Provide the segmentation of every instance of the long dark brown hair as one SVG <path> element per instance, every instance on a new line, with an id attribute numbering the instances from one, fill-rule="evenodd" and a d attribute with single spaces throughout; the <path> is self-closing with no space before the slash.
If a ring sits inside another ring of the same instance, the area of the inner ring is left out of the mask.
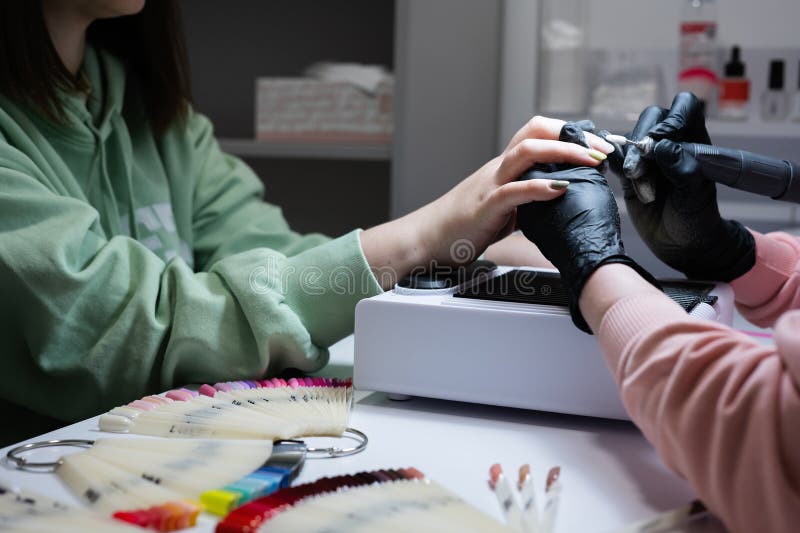
<path id="1" fill-rule="evenodd" d="M 152 128 L 158 135 L 176 121 L 184 119 L 191 99 L 189 68 L 178 0 L 149 0 L 138 14 L 94 21 L 87 31 L 87 41 L 114 54 L 123 61 L 130 76 L 135 78 Z M 0 0 L 0 92 L 15 102 L 29 104 L 56 123 L 64 120 L 64 113 L 58 91 L 74 91 L 83 89 L 84 82 L 72 75 L 62 63 L 53 45 L 44 21 L 42 0 Z"/>

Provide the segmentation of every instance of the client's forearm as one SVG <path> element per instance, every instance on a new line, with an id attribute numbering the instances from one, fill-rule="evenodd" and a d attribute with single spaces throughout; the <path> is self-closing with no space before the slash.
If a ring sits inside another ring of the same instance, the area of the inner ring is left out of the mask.
<path id="1" fill-rule="evenodd" d="M 418 211 L 395 220 L 367 229 L 360 234 L 362 250 L 379 283 L 383 289 L 387 290 L 394 286 L 398 279 L 406 275 L 415 267 L 426 263 L 429 259 L 430 254 L 422 230 L 417 222 L 420 215 Z"/>

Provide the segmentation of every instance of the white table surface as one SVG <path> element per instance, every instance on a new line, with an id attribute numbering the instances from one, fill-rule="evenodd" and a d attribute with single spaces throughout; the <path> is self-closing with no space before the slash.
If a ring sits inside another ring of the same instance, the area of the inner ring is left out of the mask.
<path id="1" fill-rule="evenodd" d="M 544 477 L 551 466 L 561 465 L 563 490 L 556 528 L 557 532 L 605 532 L 685 504 L 695 497 L 687 483 L 664 466 L 651 446 L 631 423 L 419 398 L 398 402 L 389 400 L 385 394 L 357 391 L 350 425 L 369 435 L 369 445 L 363 453 L 351 457 L 307 461 L 296 483 L 310 482 L 320 477 L 372 469 L 414 466 L 483 511 L 501 520 L 501 515 L 496 499 L 487 486 L 488 468 L 498 461 L 515 480 L 517 468 L 526 462 L 531 465 L 540 506 L 543 500 Z M 0 484 L 33 490 L 65 502 L 78 503 L 55 475 L 20 472 L 5 464 L 0 470 Z M 331 364 L 319 374 L 334 376 L 351 375 L 353 342 L 350 336 L 332 348 Z M 35 438 L 30 441 L 64 438 L 82 438 L 115 437 L 98 431 L 96 417 Z M 705 520 L 681 531 L 722 531 L 716 520 Z M 206 514 L 192 531 L 213 531 L 214 521 Z M 29 455 L 32 460 L 53 456 L 41 451 Z M 3 458 L 10 447 L 0 451 Z"/>

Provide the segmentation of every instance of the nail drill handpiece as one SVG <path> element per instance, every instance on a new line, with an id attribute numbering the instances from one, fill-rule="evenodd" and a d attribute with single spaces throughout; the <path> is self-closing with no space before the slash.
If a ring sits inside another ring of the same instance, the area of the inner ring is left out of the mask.
<path id="1" fill-rule="evenodd" d="M 800 204 L 800 166 L 792 162 L 739 150 L 698 143 L 680 143 L 681 147 L 697 159 L 706 178 L 733 188 L 776 199 Z M 610 135 L 605 138 L 610 142 L 622 145 L 631 144 L 640 149 L 645 157 L 652 157 L 656 142 L 651 138 L 646 137 L 639 141 L 634 141 L 618 135 Z"/>

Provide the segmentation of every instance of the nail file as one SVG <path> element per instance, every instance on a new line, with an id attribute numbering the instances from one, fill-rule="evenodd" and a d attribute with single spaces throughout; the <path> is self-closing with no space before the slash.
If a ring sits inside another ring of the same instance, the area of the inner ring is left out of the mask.
<path id="1" fill-rule="evenodd" d="M 233 511 L 216 527 L 216 533 L 247 533 L 318 532 L 379 531 L 383 533 L 405 533 L 416 528 L 446 533 L 516 531 L 495 521 L 471 506 L 443 487 L 425 478 L 423 474 L 414 468 L 393 470 L 381 470 L 321 479 L 312 483 L 291 487 L 254 501 Z"/>
<path id="2" fill-rule="evenodd" d="M 112 410 L 100 417 L 99 425 L 102 432 L 131 433 L 165 437 L 189 437 L 275 440 L 296 438 L 302 436 L 341 436 L 346 428 L 352 404 L 352 381 L 324 378 L 293 378 L 287 381 L 280 379 L 229 382 L 201 386 L 197 392 L 184 389 L 170 391 L 164 396 L 148 396 Z"/>

